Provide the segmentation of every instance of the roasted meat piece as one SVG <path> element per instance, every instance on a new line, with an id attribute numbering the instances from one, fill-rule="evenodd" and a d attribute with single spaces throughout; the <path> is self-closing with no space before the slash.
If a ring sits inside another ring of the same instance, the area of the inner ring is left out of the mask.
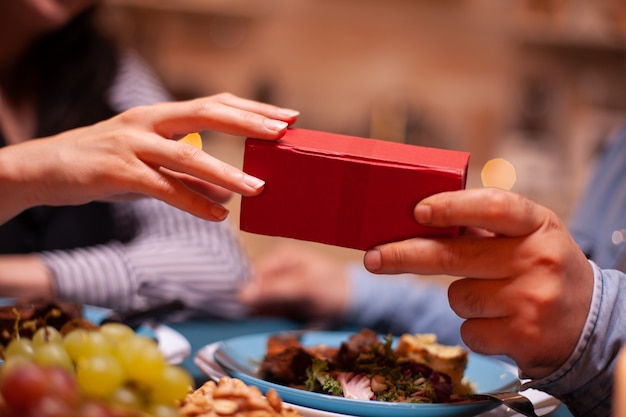
<path id="1" fill-rule="evenodd" d="M 290 346 L 282 351 L 274 351 L 274 353 L 265 355 L 260 367 L 259 371 L 263 379 L 280 384 L 296 387 L 305 383 L 306 379 L 306 370 L 312 365 L 313 356 L 305 349 L 301 346 Z"/>
<path id="2" fill-rule="evenodd" d="M 320 345 L 312 347 L 304 347 L 296 334 L 287 332 L 273 335 L 268 338 L 266 354 L 259 368 L 260 375 L 263 379 L 288 386 L 297 387 L 303 386 L 307 379 L 307 370 L 311 365 L 314 358 L 322 359 L 328 363 L 331 368 L 341 367 L 341 364 L 353 364 L 359 356 L 365 354 L 375 346 L 383 348 L 376 333 L 369 329 L 364 329 L 353 335 L 350 339 L 342 344 L 339 348 Z"/>
<path id="3" fill-rule="evenodd" d="M 37 329 L 45 325 L 49 325 L 59 330 L 67 323 L 73 320 L 81 319 L 83 307 L 80 303 L 67 302 L 42 298 L 26 298 L 17 300 L 11 305 L 0 306 L 0 344 L 5 346 L 19 334 L 22 337 L 30 338 Z"/>
<path id="4" fill-rule="evenodd" d="M 377 333 L 370 329 L 365 328 L 349 337 L 348 341 L 342 342 L 336 357 L 335 362 L 336 366 L 341 367 L 349 367 L 357 361 L 357 358 L 361 357 L 372 349 L 377 348 L 383 348 Z"/>

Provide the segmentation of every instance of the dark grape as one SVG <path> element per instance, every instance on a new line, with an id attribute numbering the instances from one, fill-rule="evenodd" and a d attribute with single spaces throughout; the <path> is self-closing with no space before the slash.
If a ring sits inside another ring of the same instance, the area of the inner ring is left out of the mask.
<path id="1" fill-rule="evenodd" d="M 10 410 L 21 411 L 25 411 L 39 403 L 46 395 L 48 391 L 48 383 L 45 377 L 46 373 L 44 369 L 32 363 L 26 363 L 15 367 L 6 375 L 0 383 L 0 391 L 6 405 Z"/>
<path id="2" fill-rule="evenodd" d="M 61 399 L 67 405 L 75 409 L 80 402 L 81 398 L 77 383 L 73 375 L 65 369 L 56 367 L 46 368 L 46 378 L 50 388 L 49 393 Z"/>

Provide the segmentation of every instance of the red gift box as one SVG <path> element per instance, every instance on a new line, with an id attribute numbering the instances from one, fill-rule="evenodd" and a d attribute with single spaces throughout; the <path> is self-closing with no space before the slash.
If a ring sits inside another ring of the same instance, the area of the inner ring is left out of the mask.
<path id="1" fill-rule="evenodd" d="M 459 233 L 458 228 L 432 228 L 419 225 L 414 218 L 413 209 L 419 201 L 432 194 L 464 188 L 470 153 L 417 146 L 381 140 L 362 138 L 304 129 L 289 129 L 280 141 L 271 141 L 248 138 L 245 144 L 243 171 L 266 181 L 265 188 L 259 196 L 241 198 L 240 230 L 259 234 L 292 238 L 363 250 L 369 249 L 377 245 L 417 237 L 453 236 Z"/>

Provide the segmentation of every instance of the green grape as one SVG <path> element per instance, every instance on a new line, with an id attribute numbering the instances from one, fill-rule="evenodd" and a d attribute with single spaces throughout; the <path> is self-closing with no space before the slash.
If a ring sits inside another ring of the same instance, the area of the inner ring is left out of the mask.
<path id="1" fill-rule="evenodd" d="M 70 332 L 64 336 L 63 340 L 63 344 L 69 356 L 75 361 L 77 360 L 80 354 L 83 341 L 86 337 L 87 330 L 83 329 L 75 329 Z"/>
<path id="2" fill-rule="evenodd" d="M 5 359 L 11 358 L 17 356 L 24 356 L 28 358 L 32 358 L 34 354 L 34 349 L 33 344 L 31 340 L 26 338 L 20 338 L 18 339 L 14 339 L 9 342 L 4 353 Z"/>
<path id="3" fill-rule="evenodd" d="M 148 408 L 147 412 L 150 416 L 157 417 L 180 417 L 181 415 L 178 409 L 174 406 L 170 406 L 162 404 L 155 404 Z"/>
<path id="4" fill-rule="evenodd" d="M 107 323 L 100 326 L 100 330 L 99 331 L 111 341 L 117 344 L 123 341 L 128 340 L 136 336 L 135 331 L 130 327 L 126 325 L 119 323 Z"/>
<path id="5" fill-rule="evenodd" d="M 74 370 L 73 362 L 61 343 L 50 342 L 34 347 L 33 361 L 37 364 L 43 366 L 58 366 L 73 372 Z"/>
<path id="6" fill-rule="evenodd" d="M 51 328 L 40 329 L 29 339 L 23 338 L 12 341 L 5 350 L 5 362 L 0 368 L 0 387 L 8 375 L 34 381 L 46 381 L 38 385 L 33 382 L 19 384 L 16 378 L 15 387 L 5 384 L 4 388 L 19 406 L 29 407 L 26 414 L 19 412 L 14 415 L 63 416 L 140 416 L 148 410 L 153 417 L 180 417 L 176 403 L 193 389 L 193 378 L 181 367 L 168 365 L 156 342 L 150 338 L 138 335 L 128 326 L 111 323 L 94 330 L 76 329 L 62 337 L 59 332 Z M 43 370 L 42 377 L 37 376 L 37 369 Z M 30 372 L 23 373 L 20 368 Z M 26 385 L 33 388 L 21 388 Z"/>
<path id="7" fill-rule="evenodd" d="M 71 358 L 76 362 L 85 357 L 105 355 L 113 354 L 115 347 L 111 341 L 103 334 L 96 330 L 89 330 L 79 329 L 71 332 L 66 335 L 63 341 L 63 343 Z"/>
<path id="8" fill-rule="evenodd" d="M 130 408 L 137 409 L 141 409 L 144 402 L 144 399 L 140 392 L 134 389 L 129 386 L 122 386 L 117 388 L 110 397 L 110 402 L 113 404 L 122 405 Z"/>
<path id="9" fill-rule="evenodd" d="M 102 399 L 109 399 L 114 393 L 125 381 L 125 375 L 122 367 L 117 358 L 111 355 L 93 355 L 91 356 L 81 357 L 77 363 L 76 377 L 79 388 L 87 397 Z"/>
<path id="10" fill-rule="evenodd" d="M 153 417 L 180 417 L 176 401 L 184 398 L 193 388 L 193 379 L 183 368 L 169 365 L 154 339 L 138 335 L 128 326 L 111 323 L 93 330 L 75 329 L 63 337 L 58 331 L 50 327 L 39 329 L 31 339 L 22 338 L 14 340 L 7 345 L 4 364 L 0 368 L 0 384 L 11 373 L 18 372 L 18 376 L 23 373 L 18 368 L 33 369 L 24 376 L 36 380 L 41 379 L 34 370 L 43 369 L 47 389 L 40 393 L 30 389 L 23 394 L 13 395 L 17 401 L 21 399 L 30 407 L 28 415 L 52 416 L 57 415 L 140 416 L 148 410 Z M 8 393 L 13 387 L 5 386 Z M 40 386 L 30 382 L 35 389 Z M 16 383 L 15 388 L 24 386 Z"/>
<path id="11" fill-rule="evenodd" d="M 172 365 L 166 365 L 159 378 L 154 379 L 149 385 L 151 398 L 153 403 L 157 403 L 169 405 L 175 404 L 176 400 L 181 400 L 193 389 L 194 383 L 189 373 L 180 367 Z"/>
<path id="12" fill-rule="evenodd" d="M 166 364 L 165 358 L 154 340 L 143 336 L 135 336 L 134 338 L 127 340 L 120 344 L 118 355 L 129 379 L 136 382 L 149 384 L 152 381 L 160 377 Z"/>
<path id="13" fill-rule="evenodd" d="M 47 343 L 52 342 L 56 342 L 61 343 L 63 338 L 60 332 L 55 328 L 51 326 L 43 326 L 38 329 L 32 336 L 32 342 L 34 346 L 38 346 Z"/>
<path id="14" fill-rule="evenodd" d="M 33 363 L 32 358 L 33 357 L 29 357 L 21 355 L 16 355 L 18 356 L 13 356 L 6 359 L 4 361 L 0 367 L 0 382 L 4 380 L 5 376 L 11 373 L 16 368 L 21 367 L 25 365 L 29 365 Z"/>

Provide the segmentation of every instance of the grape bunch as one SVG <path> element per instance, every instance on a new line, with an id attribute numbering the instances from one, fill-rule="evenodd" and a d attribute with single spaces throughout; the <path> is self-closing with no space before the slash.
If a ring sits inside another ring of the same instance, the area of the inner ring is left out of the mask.
<path id="1" fill-rule="evenodd" d="M 7 345 L 4 354 L 4 362 L 0 370 L 0 417 L 139 417 L 143 416 L 166 417 L 180 416 L 177 405 L 193 388 L 193 379 L 184 369 L 168 363 L 153 339 L 136 334 L 130 327 L 116 323 L 108 323 L 93 329 L 76 328 L 64 335 L 53 327 L 45 326 L 38 329 L 31 338 L 15 338 Z"/>

